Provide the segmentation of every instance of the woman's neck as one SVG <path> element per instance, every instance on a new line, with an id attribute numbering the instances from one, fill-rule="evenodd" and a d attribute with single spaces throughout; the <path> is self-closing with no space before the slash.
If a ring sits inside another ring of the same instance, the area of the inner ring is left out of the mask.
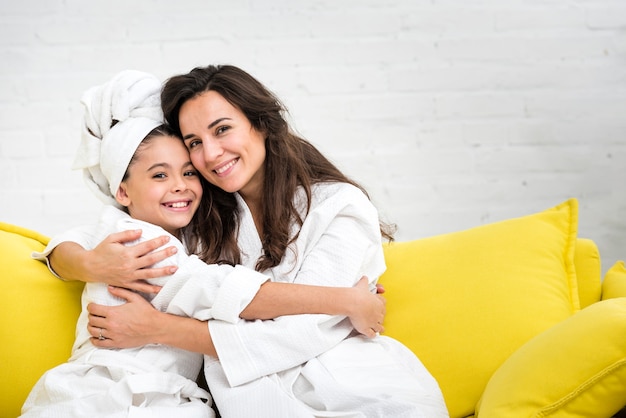
<path id="1" fill-rule="evenodd" d="M 261 237 L 263 236 L 263 219 L 262 200 L 260 196 L 253 198 L 247 195 L 240 194 L 242 198 L 246 204 L 252 216 L 258 235 Z"/>

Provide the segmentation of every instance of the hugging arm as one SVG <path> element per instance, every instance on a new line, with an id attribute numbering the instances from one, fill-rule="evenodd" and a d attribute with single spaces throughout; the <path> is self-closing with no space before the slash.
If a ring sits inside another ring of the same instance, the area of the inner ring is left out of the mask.
<path id="1" fill-rule="evenodd" d="M 144 280 L 173 272 L 172 267 L 144 268 L 163 260 L 175 252 L 174 245 L 159 250 L 160 245 L 167 241 L 167 237 L 154 238 L 128 247 L 127 242 L 136 241 L 141 231 L 130 230 L 111 234 L 92 250 L 85 250 L 79 242 L 62 241 L 54 247 L 48 258 L 52 268 L 60 277 L 90 282 L 99 281 L 118 287 L 110 292 L 129 301 L 126 305 L 111 307 L 89 304 L 91 336 L 98 337 L 102 327 L 107 340 L 93 339 L 94 344 L 101 347 L 134 347 L 152 343 L 159 343 L 216 356 L 206 321 L 166 314 L 158 311 L 144 299 L 122 288 L 127 288 L 149 293 L 159 292 L 160 287 L 149 284 Z M 345 288 L 301 285 L 267 282 L 262 285 L 256 295 L 241 313 L 241 317 L 247 319 L 270 319 L 279 316 L 306 313 L 323 313 L 349 316 L 357 330 L 371 337 L 375 335 L 373 328 L 379 326 L 385 311 L 385 303 L 383 297 L 370 294 L 364 279 L 359 286 Z"/>
<path id="2" fill-rule="evenodd" d="M 86 250 L 83 241 L 62 241 L 54 247 L 48 256 L 51 269 L 59 276 L 66 280 L 78 280 L 86 282 L 100 282 L 148 293 L 157 293 L 160 287 L 149 284 L 146 280 L 152 278 L 170 275 L 177 271 L 175 266 L 167 266 L 159 268 L 147 268 L 154 264 L 176 253 L 176 248 L 172 246 L 165 246 L 170 238 L 166 236 L 157 237 L 135 245 L 128 246 L 124 243 L 136 241 L 141 235 L 141 230 L 128 230 L 111 234 L 91 250 Z"/>
<path id="3" fill-rule="evenodd" d="M 153 343 L 168 345 L 216 357 L 218 356 L 206 321 L 160 312 L 138 294 L 123 288 L 111 287 L 109 292 L 118 297 L 127 300 L 126 304 L 114 307 L 94 304 L 88 305 L 89 317 L 89 329 L 95 346 L 110 348 L 131 348 Z M 267 282 L 257 294 L 268 298 L 285 291 L 283 300 L 306 299 L 311 300 L 310 289 L 316 287 Z M 328 295 L 336 294 L 339 302 L 325 302 L 330 309 L 341 311 L 341 308 L 334 307 L 332 303 L 343 304 L 342 296 L 350 299 L 371 301 L 373 296 L 367 289 L 367 281 L 363 278 L 357 287 L 359 295 L 340 296 L 346 289 L 338 288 L 326 289 L 319 286 L 318 290 L 323 297 L 319 300 L 328 301 Z M 363 325 L 371 335 L 375 335 L 369 326 L 384 315 L 384 300 L 376 298 L 381 301 L 382 312 L 376 307 L 364 308 L 367 304 L 358 305 L 360 309 L 370 309 L 373 320 Z M 294 288 L 300 288 L 304 290 L 301 296 L 289 297 Z M 303 311 L 309 308 L 301 304 L 296 310 Z M 106 340 L 98 339 L 101 328 Z M 324 309 L 324 306 L 317 306 L 313 310 Z M 286 310 L 283 306 L 278 310 Z"/>

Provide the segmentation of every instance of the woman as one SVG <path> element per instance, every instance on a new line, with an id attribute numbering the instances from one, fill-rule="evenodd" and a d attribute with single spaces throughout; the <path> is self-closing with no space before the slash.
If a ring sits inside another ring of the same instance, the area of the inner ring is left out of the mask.
<path id="1" fill-rule="evenodd" d="M 233 66 L 211 66 L 169 79 L 162 92 L 162 105 L 166 121 L 181 134 L 196 168 L 208 182 L 204 194 L 214 196 L 222 228 L 202 228 L 210 260 L 223 260 L 248 266 L 271 276 L 273 281 L 334 286 L 353 286 L 363 274 L 370 278 L 370 288 L 374 288 L 377 277 L 385 270 L 380 237 L 390 235 L 386 226 L 379 223 L 377 212 L 362 189 L 348 179 L 308 142 L 291 133 L 283 115 L 284 107 L 265 87 L 247 73 Z M 160 342 L 205 353 L 205 376 L 222 416 L 313 417 L 401 416 L 447 417 L 445 405 L 437 383 L 413 354 L 397 341 L 379 335 L 369 340 L 355 335 L 348 321 L 341 317 L 325 315 L 282 316 L 272 321 L 239 321 L 235 325 L 209 320 L 209 332 L 197 330 L 192 334 L 171 333 Z M 137 310 L 146 310 L 146 304 L 120 291 L 117 296 L 127 296 L 130 302 L 121 308 L 91 307 L 94 327 L 110 327 L 117 341 L 111 347 L 154 342 L 159 330 L 153 320 L 119 326 Z M 375 323 L 371 333 L 382 331 L 381 326 Z M 156 317 L 145 312 L 143 318 Z"/>

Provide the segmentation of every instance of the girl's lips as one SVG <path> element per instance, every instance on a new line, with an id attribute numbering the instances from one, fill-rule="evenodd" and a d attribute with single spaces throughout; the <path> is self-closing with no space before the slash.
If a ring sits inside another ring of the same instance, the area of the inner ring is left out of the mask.
<path id="1" fill-rule="evenodd" d="M 219 176 L 227 174 L 230 170 L 239 160 L 239 158 L 235 158 L 224 164 L 214 169 L 213 171 Z"/>

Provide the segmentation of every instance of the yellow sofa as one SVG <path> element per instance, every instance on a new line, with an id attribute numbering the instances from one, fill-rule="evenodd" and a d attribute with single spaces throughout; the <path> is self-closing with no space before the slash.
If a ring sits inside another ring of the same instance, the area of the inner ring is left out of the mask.
<path id="1" fill-rule="evenodd" d="M 616 263 L 601 280 L 600 258 L 594 241 L 577 237 L 577 200 L 571 199 L 545 211 L 443 235 L 384 245 L 388 269 L 381 279 L 387 300 L 386 334 L 399 339 L 415 352 L 439 382 L 452 418 L 475 416 L 480 418 L 537 417 L 613 417 L 626 405 L 626 271 L 623 261 Z M 16 417 L 31 387 L 44 371 L 67 360 L 73 340 L 75 323 L 80 309 L 81 283 L 65 283 L 53 277 L 44 264 L 30 259 L 30 252 L 44 248 L 48 238 L 36 232 L 0 222 L 0 280 L 4 303 L 0 315 L 1 367 L 0 384 L 0 417 Z"/>

